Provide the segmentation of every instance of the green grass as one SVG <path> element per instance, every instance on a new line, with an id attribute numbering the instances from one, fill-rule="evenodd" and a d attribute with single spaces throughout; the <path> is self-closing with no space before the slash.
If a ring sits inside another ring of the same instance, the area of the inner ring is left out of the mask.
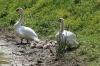
<path id="1" fill-rule="evenodd" d="M 19 14 L 15 12 L 16 8 L 21 7 L 24 9 L 25 18 L 23 23 L 21 24 L 32 28 L 33 28 L 37 34 L 38 34 L 40 39 L 44 40 L 45 39 L 54 39 L 55 34 L 57 33 L 58 29 L 57 29 L 58 27 L 56 23 L 59 18 L 59 17 L 63 17 L 65 20 L 65 29 L 69 30 L 73 32 L 77 35 L 77 41 L 80 42 L 81 46 L 77 51 L 78 52 L 84 51 L 85 53 L 85 54 L 81 56 L 84 57 L 84 60 L 86 63 L 87 61 L 89 66 L 99 66 L 100 64 L 100 30 L 100 0 L 26 0 L 8 0 L 0 0 L 0 24 L 1 26 L 5 26 L 11 29 L 13 29 L 13 26 L 15 22 L 19 19 Z"/>

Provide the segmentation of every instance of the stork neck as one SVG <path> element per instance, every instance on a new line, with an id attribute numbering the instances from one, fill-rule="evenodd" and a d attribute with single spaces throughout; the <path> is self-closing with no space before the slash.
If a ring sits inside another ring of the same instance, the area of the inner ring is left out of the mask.
<path id="1" fill-rule="evenodd" d="M 21 24 L 24 18 L 24 14 L 22 10 L 20 13 L 20 18 L 18 24 L 18 25 L 22 25 Z"/>
<path id="2" fill-rule="evenodd" d="M 24 14 L 22 10 L 20 13 L 20 18 L 18 22 L 16 24 L 15 22 L 14 29 L 15 29 L 20 26 L 24 18 Z"/>
<path id="3" fill-rule="evenodd" d="M 64 30 L 64 22 L 61 22 L 60 29 L 61 34 Z"/>

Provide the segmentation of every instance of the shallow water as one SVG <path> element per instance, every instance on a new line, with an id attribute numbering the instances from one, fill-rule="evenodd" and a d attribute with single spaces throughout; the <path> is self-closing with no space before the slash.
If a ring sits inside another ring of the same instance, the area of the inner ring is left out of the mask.
<path id="1" fill-rule="evenodd" d="M 0 40 L 0 66 L 22 66 L 22 62 L 19 61 L 21 60 L 17 59 L 21 57 L 22 56 L 18 56 L 13 53 L 13 47 L 7 45 L 11 45 L 10 44 L 3 40 Z"/>
<path id="2" fill-rule="evenodd" d="M 12 48 L 10 48 L 8 47 L 6 42 L 4 40 L 0 40 L 0 66 L 10 66 L 11 65 L 12 57 Z"/>

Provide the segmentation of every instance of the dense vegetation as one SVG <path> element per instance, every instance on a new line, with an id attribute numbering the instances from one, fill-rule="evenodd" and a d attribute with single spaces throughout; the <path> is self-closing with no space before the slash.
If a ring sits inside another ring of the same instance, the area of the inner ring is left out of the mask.
<path id="1" fill-rule="evenodd" d="M 57 32 L 59 27 L 58 27 L 57 23 L 56 23 L 59 18 L 59 17 L 63 17 L 65 20 L 65 29 L 69 30 L 73 32 L 77 35 L 77 40 L 81 45 L 81 46 L 77 51 L 77 52 L 81 52 L 83 53 L 81 57 L 84 57 L 84 62 L 87 62 L 88 64 L 88 66 L 99 66 L 100 64 L 100 27 L 99 29 L 100 23 L 100 0 L 0 0 L 0 26 L 4 26 L 9 28 L 12 29 L 14 24 L 19 18 L 19 14 L 15 12 L 16 8 L 21 7 L 24 9 L 24 16 L 25 14 L 24 22 L 21 24 L 32 28 L 36 31 L 35 32 L 39 35 L 39 38 L 44 39 L 54 39 L 54 37 L 56 33 Z"/>

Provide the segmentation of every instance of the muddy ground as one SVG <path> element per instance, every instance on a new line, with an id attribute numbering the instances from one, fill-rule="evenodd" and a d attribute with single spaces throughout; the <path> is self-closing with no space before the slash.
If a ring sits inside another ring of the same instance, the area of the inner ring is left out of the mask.
<path id="1" fill-rule="evenodd" d="M 51 46 L 51 47 L 46 49 L 41 47 L 38 48 L 34 47 L 35 48 L 30 47 L 32 42 L 34 44 L 35 42 L 33 41 L 29 44 L 28 45 L 24 39 L 24 44 L 20 44 L 20 38 L 16 35 L 12 29 L 8 29 L 4 27 L 0 27 L 1 28 L 0 31 L 0 41 L 1 39 L 4 40 L 6 43 L 7 41 L 7 46 L 10 48 L 12 48 L 13 61 L 9 64 L 11 64 L 11 66 L 87 66 L 85 62 L 84 64 L 84 58 L 81 57 L 82 53 L 81 55 L 81 51 L 80 53 L 76 53 L 76 50 L 78 49 L 68 52 L 70 51 L 66 51 L 65 55 L 63 57 L 59 57 L 59 59 L 56 55 L 56 51 L 55 49 L 56 45 Z M 48 43 L 52 43 L 50 44 L 54 43 L 54 40 L 47 40 L 49 41 L 43 40 L 45 41 L 40 41 L 39 44 L 44 44 L 44 45 Z"/>

